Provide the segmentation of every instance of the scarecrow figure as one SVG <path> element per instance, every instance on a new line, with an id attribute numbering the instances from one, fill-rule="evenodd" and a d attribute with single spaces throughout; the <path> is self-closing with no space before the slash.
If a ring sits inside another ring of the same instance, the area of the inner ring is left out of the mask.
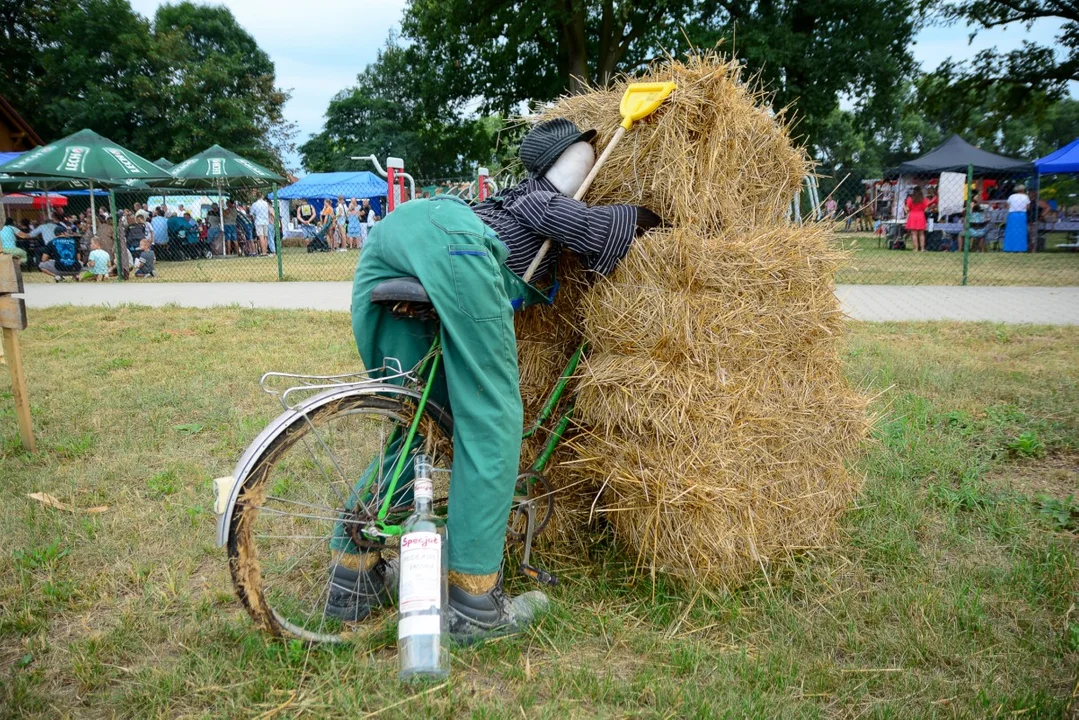
<path id="1" fill-rule="evenodd" d="M 508 519 L 519 466 L 523 420 L 513 319 L 514 311 L 535 303 L 553 301 L 521 278 L 546 238 L 580 255 L 588 269 L 604 275 L 612 272 L 636 236 L 660 223 L 658 216 L 643 207 L 624 205 L 593 207 L 572 199 L 595 162 L 594 130 L 581 131 L 570 120 L 556 119 L 536 125 L 521 143 L 520 159 L 531 175 L 519 184 L 474 207 L 446 195 L 404 203 L 372 229 L 354 278 L 351 319 L 358 349 L 366 368 L 380 367 L 387 356 L 399 359 L 402 367 L 413 367 L 430 349 L 435 325 L 429 321 L 395 318 L 387 307 L 371 301 L 371 290 L 388 279 L 417 278 L 438 314 L 444 364 L 430 398 L 452 411 L 454 453 L 448 512 L 449 564 L 449 630 L 456 640 L 466 642 L 521 630 L 546 607 L 546 595 L 536 590 L 511 599 L 503 592 L 500 571 Z M 335 564 L 325 614 L 353 621 L 366 617 L 373 607 L 387 603 L 386 563 L 374 552 L 360 553 L 339 525 L 331 544 Z M 549 252 L 535 275 L 541 280 L 550 277 L 559 253 Z"/>

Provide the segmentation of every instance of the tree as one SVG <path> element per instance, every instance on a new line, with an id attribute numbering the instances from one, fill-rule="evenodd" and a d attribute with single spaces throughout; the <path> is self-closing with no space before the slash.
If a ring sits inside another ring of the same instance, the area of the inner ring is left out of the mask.
<path id="1" fill-rule="evenodd" d="M 941 9 L 942 18 L 950 22 L 967 22 L 980 29 L 1024 26 L 1029 29 L 1036 20 L 1055 20 L 1063 22 L 1054 47 L 1025 41 L 1020 49 L 1001 54 L 994 49 L 980 53 L 969 67 L 976 71 L 983 84 L 995 81 L 1008 81 L 1018 84 L 1025 84 L 1059 94 L 1064 91 L 1066 82 L 1079 80 L 1079 4 L 1072 0 L 958 0 L 944 3 Z"/>
<path id="2" fill-rule="evenodd" d="M 800 122 L 799 129 L 810 141 L 844 94 L 856 98 L 859 114 L 884 116 L 895 110 L 894 96 L 904 75 L 914 71 L 908 44 L 916 26 L 914 0 L 729 0 L 720 3 L 701 0 L 659 0 L 649 3 L 626 0 L 539 0 L 524 4 L 501 0 L 410 0 L 402 28 L 407 39 L 423 46 L 438 66 L 460 68 L 469 80 L 463 96 L 479 98 L 484 109 L 504 113 L 519 112 L 522 102 L 544 102 L 566 91 L 578 91 L 590 82 L 605 84 L 618 72 L 635 73 L 667 49 L 676 52 L 725 40 L 746 62 L 749 73 L 759 73 L 767 88 L 776 92 L 776 106 L 790 105 Z"/>
<path id="3" fill-rule="evenodd" d="M 3 36 L 0 51 L 5 59 L 0 65 L 0 90 L 44 138 L 51 139 L 88 127 L 123 144 L 132 143 L 132 130 L 145 122 L 144 110 L 158 99 L 150 78 L 151 41 L 148 23 L 132 11 L 126 0 L 15 0 L 14 15 L 3 14 Z"/>
<path id="4" fill-rule="evenodd" d="M 287 149 L 291 129 L 280 114 L 287 95 L 275 87 L 273 63 L 225 7 L 197 6 L 189 2 L 159 7 L 153 23 L 134 12 L 127 0 L 10 0 L 0 6 L 0 90 L 45 139 L 54 139 L 88 127 L 148 157 L 166 156 L 178 161 L 216 142 L 280 170 L 281 154 Z"/>
<path id="5" fill-rule="evenodd" d="M 156 114 L 142 129 L 139 139 L 141 148 L 154 148 L 150 154 L 182 159 L 201 151 L 215 143 L 279 170 L 283 169 L 281 157 L 290 147 L 292 128 L 283 120 L 282 109 L 289 95 L 275 86 L 275 71 L 272 61 L 226 7 L 199 5 L 186 1 L 159 7 L 153 22 L 155 53 L 153 61 L 163 101 L 155 106 Z M 169 133 L 160 133 L 162 125 L 171 128 Z"/>
<path id="6" fill-rule="evenodd" d="M 619 71 L 633 70 L 649 60 L 676 37 L 678 23 L 687 16 L 696 0 L 654 0 L 648 3 L 629 0 L 540 0 L 522 3 L 503 0 L 410 0 L 402 24 L 404 36 L 425 45 L 439 64 L 460 67 L 471 80 L 470 94 L 484 99 L 484 109 L 506 113 L 515 111 L 523 100 L 548 100 L 569 89 L 575 93 L 593 82 L 604 85 Z"/>
<path id="7" fill-rule="evenodd" d="M 471 117 L 466 113 L 461 88 L 463 73 L 433 67 L 430 56 L 418 45 L 400 46 L 392 36 L 375 61 L 358 76 L 356 86 L 343 90 L 334 97 L 327 110 L 325 128 L 300 147 L 305 168 L 311 171 L 339 170 L 352 165 L 351 157 L 374 154 L 379 157 L 397 156 L 408 159 L 408 172 L 417 177 L 428 178 L 461 177 L 472 173 L 474 163 L 485 164 L 495 159 L 493 154 L 501 124 L 497 119 Z"/>

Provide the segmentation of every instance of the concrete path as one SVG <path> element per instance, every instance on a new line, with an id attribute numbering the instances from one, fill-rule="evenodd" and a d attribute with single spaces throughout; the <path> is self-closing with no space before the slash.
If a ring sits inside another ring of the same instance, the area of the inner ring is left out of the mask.
<path id="1" fill-rule="evenodd" d="M 1066 325 L 1079 325 L 1079 287 L 992 287 L 847 285 L 838 287 L 837 294 L 845 310 L 853 319 L 869 321 L 947 320 Z M 126 283 L 95 283 L 27 284 L 25 295 L 29 309 L 62 305 L 109 305 L 132 304 L 155 306 L 174 304 L 187 307 L 207 307 L 237 305 L 242 307 L 349 311 L 351 295 L 351 282 L 224 283 L 167 283 L 143 282 Z"/>

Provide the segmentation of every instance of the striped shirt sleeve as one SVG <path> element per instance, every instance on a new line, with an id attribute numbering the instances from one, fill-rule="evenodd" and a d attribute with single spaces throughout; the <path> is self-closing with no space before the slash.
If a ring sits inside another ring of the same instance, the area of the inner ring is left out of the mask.
<path id="1" fill-rule="evenodd" d="M 610 273 L 627 252 L 635 236 L 636 222 L 636 207 L 628 205 L 600 206 L 592 207 L 555 192 L 539 191 L 523 195 L 504 205 L 504 209 L 522 226 L 539 236 L 547 238 L 582 255 L 590 269 L 605 275 Z"/>

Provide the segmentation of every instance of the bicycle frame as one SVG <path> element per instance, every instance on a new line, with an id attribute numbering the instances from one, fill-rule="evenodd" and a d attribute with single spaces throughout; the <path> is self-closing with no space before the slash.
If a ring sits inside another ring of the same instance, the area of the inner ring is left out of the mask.
<path id="1" fill-rule="evenodd" d="M 402 526 L 386 522 L 392 499 L 395 495 L 398 483 L 405 469 L 411 446 L 416 437 L 442 358 L 440 338 L 436 336 L 429 351 L 413 374 L 418 378 L 424 378 L 424 385 L 412 419 L 391 472 L 390 479 L 385 490 L 385 497 L 380 506 L 374 524 L 379 536 L 398 536 L 402 534 Z M 583 342 L 571 356 L 535 421 L 522 435 L 523 440 L 536 434 L 550 418 L 559 405 L 569 381 L 575 372 L 587 345 Z M 568 428 L 574 409 L 574 403 L 570 402 L 560 417 L 542 451 L 530 468 L 531 472 L 542 473 Z M 382 450 L 383 461 L 389 449 L 398 438 L 399 428 L 395 427 Z M 369 478 L 365 485 L 357 490 L 358 495 L 368 491 L 373 478 Z"/>

